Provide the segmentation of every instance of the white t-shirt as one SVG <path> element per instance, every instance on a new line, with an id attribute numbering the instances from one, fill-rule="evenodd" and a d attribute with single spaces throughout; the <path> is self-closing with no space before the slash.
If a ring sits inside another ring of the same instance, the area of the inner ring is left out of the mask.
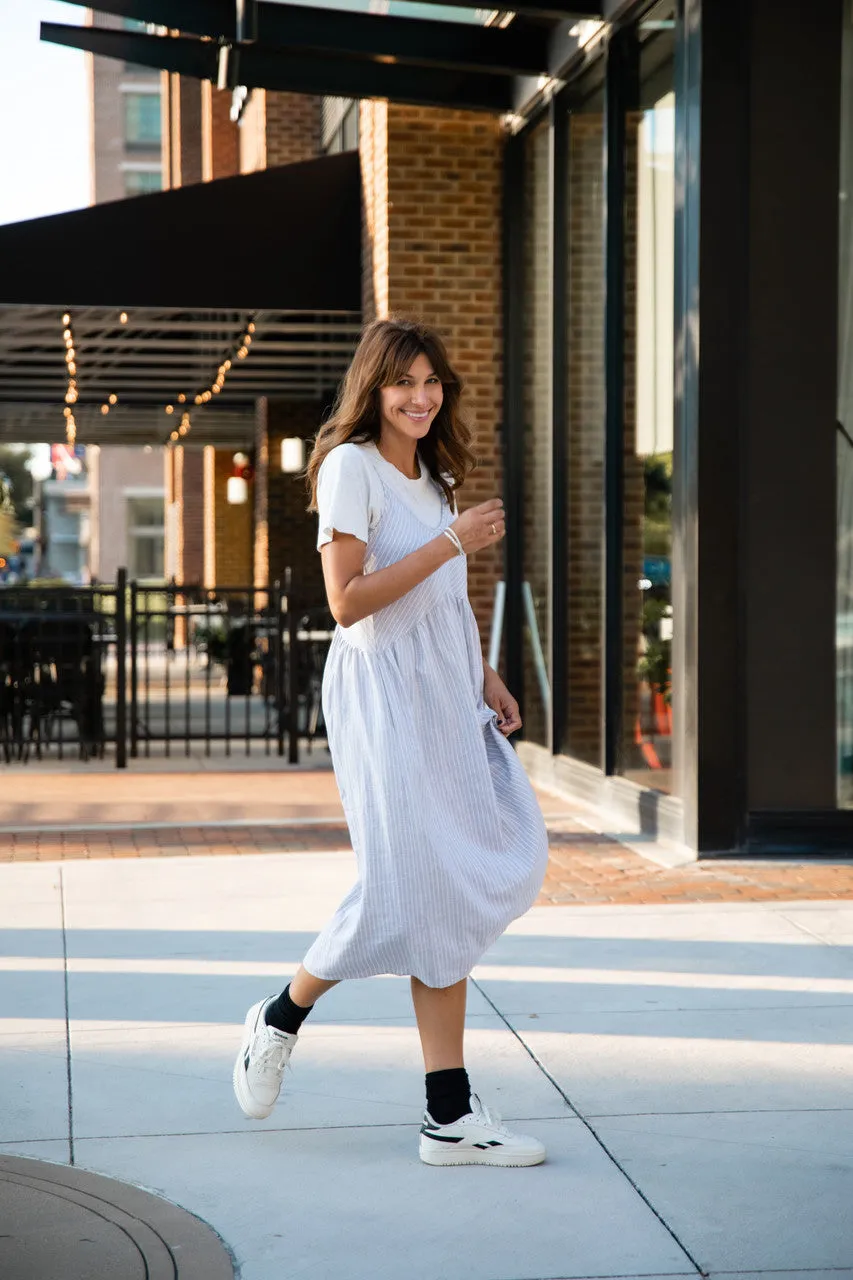
<path id="1" fill-rule="evenodd" d="M 409 479 L 383 457 L 373 443 L 360 444 L 348 442 L 334 447 L 322 462 L 318 477 L 317 500 L 319 519 L 317 549 L 331 541 L 333 531 L 352 535 L 365 543 L 381 515 L 384 503 L 383 481 L 396 492 L 428 527 L 439 528 L 442 516 L 443 494 L 433 480 L 424 462 L 420 460 L 420 476 L 416 479 Z"/>

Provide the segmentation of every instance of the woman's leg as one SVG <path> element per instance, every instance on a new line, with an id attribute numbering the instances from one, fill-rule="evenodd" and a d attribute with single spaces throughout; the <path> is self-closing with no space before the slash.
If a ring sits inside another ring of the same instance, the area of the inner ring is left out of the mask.
<path id="1" fill-rule="evenodd" d="M 427 1073 L 464 1067 L 463 1045 L 467 990 L 467 978 L 447 988 L 430 988 L 413 976 L 411 980 L 412 996 Z"/>
<path id="2" fill-rule="evenodd" d="M 432 1124 L 445 1125 L 453 1123 L 471 1112 L 471 1091 L 464 1060 L 463 1044 L 467 989 L 467 979 L 445 988 L 430 988 L 414 976 L 411 981 L 413 1000 L 425 1063 L 426 1110 Z"/>
<path id="3" fill-rule="evenodd" d="M 249 1010 L 244 1027 L 244 1034 L 233 1072 L 233 1084 L 238 1103 L 246 1116 L 256 1119 L 266 1118 L 271 1112 L 280 1092 L 283 1075 L 303 1022 L 316 1000 L 337 983 L 316 978 L 301 966 L 293 980 L 278 997 L 259 1001 Z"/>
<path id="4" fill-rule="evenodd" d="M 301 964 L 289 987 L 290 997 L 296 1005 L 305 1008 L 311 1007 L 324 994 L 333 987 L 339 984 L 337 980 L 331 981 L 318 978 L 308 972 Z"/>

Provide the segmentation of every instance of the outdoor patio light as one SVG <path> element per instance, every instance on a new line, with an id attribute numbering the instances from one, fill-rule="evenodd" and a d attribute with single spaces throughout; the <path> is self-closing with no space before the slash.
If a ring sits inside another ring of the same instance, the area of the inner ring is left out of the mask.
<path id="1" fill-rule="evenodd" d="M 286 473 L 299 473 L 305 466 L 305 441 L 300 438 L 283 438 L 281 445 L 281 472 Z"/>
<path id="2" fill-rule="evenodd" d="M 248 481 L 252 478 L 253 472 L 250 458 L 246 453 L 238 452 L 233 455 L 232 463 L 233 471 L 226 484 L 226 501 L 233 506 L 248 503 L 249 491 Z"/>

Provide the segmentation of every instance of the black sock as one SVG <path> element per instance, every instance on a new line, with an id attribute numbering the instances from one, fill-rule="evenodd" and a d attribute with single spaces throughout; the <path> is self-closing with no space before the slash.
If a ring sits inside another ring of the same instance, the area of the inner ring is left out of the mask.
<path id="1" fill-rule="evenodd" d="M 286 1033 L 297 1034 L 304 1020 L 314 1006 L 304 1007 L 296 1005 L 290 998 L 290 984 L 277 999 L 268 1006 L 265 1012 L 265 1023 Z"/>
<path id="2" fill-rule="evenodd" d="M 430 1072 L 426 1073 L 427 1112 L 437 1124 L 451 1124 L 471 1111 L 470 1086 L 467 1072 L 463 1067 Z"/>

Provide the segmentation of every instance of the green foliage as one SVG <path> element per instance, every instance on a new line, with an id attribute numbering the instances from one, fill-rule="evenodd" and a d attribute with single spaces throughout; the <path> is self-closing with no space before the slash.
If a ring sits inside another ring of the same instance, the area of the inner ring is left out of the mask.
<path id="1" fill-rule="evenodd" d="M 671 555 L 672 535 L 672 453 L 646 455 L 643 460 L 645 489 L 644 550 L 646 555 L 667 556 Z"/>
<path id="2" fill-rule="evenodd" d="M 643 601 L 642 626 L 645 642 L 645 651 L 638 663 L 638 678 L 649 685 L 652 690 L 661 694 L 668 705 L 671 700 L 671 679 L 672 641 L 660 639 L 661 620 L 668 615 L 669 604 L 667 600 L 654 597 L 650 593 L 646 593 Z"/>
<path id="3" fill-rule="evenodd" d="M 29 503 L 33 493 L 33 479 L 27 465 L 31 455 L 29 450 L 18 450 L 8 445 L 0 445 L 0 474 L 7 476 L 11 490 L 11 497 L 16 521 L 22 525 L 30 525 L 32 521 L 32 509 Z"/>

